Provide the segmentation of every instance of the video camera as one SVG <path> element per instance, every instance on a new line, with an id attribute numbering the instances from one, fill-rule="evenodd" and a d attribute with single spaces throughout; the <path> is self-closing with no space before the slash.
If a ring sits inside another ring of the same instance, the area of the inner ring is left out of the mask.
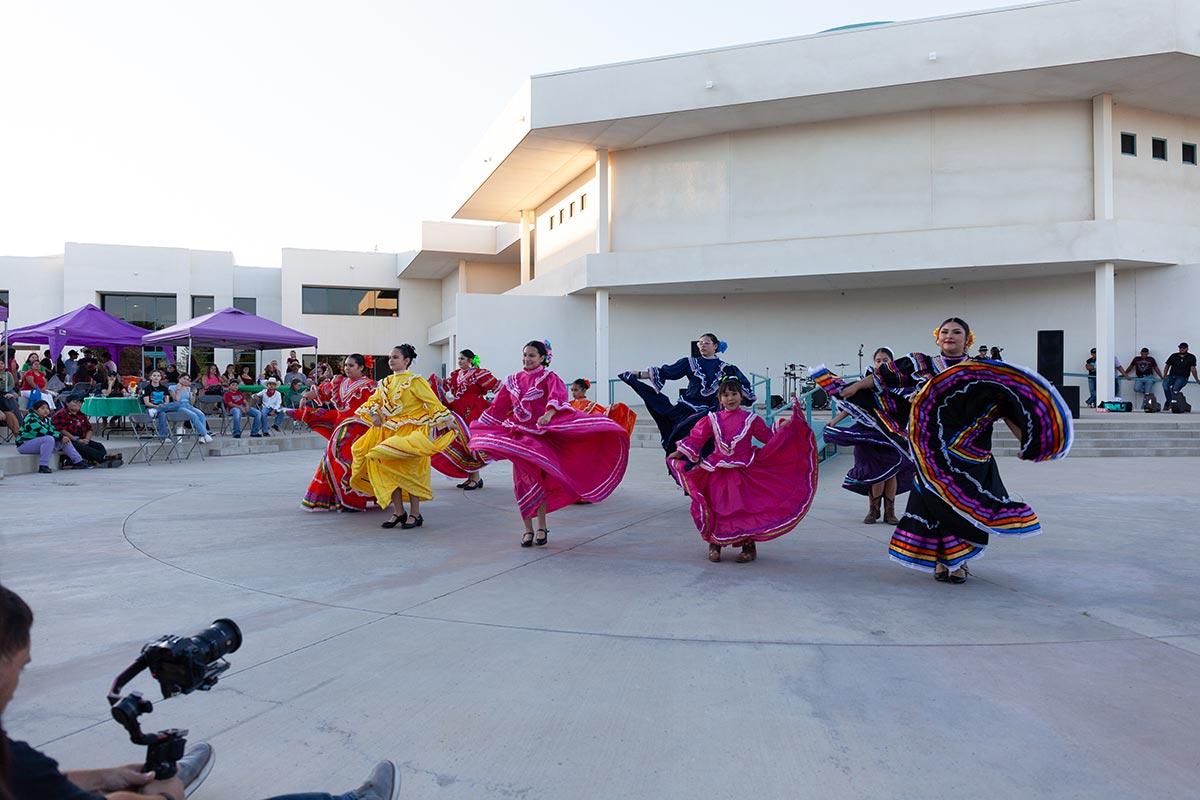
<path id="1" fill-rule="evenodd" d="M 138 658 L 115 678 L 107 697 L 114 719 L 126 729 L 133 743 L 148 746 L 144 771 L 154 771 L 157 779 L 164 780 L 176 775 L 176 762 L 183 756 L 186 742 L 187 729 L 170 729 L 147 734 L 141 730 L 139 720 L 140 714 L 153 712 L 153 704 L 136 691 L 121 697 L 121 689 L 146 668 L 159 683 L 164 699 L 198 690 L 210 690 L 230 665 L 223 656 L 240 649 L 243 634 L 231 619 L 218 619 L 207 628 L 191 637 L 167 635 L 144 645 Z"/>

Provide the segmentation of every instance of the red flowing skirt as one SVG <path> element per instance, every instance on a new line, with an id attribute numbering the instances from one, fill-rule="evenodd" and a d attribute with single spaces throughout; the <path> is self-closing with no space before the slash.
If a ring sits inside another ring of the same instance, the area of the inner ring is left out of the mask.
<path id="1" fill-rule="evenodd" d="M 305 422 L 314 430 L 329 438 L 326 450 L 302 501 L 303 506 L 311 510 L 337 510 L 353 512 L 365 511 L 368 501 L 373 502 L 373 498 L 351 489 L 349 483 L 353 458 L 352 447 L 355 441 L 370 429 L 356 417 L 345 418 L 333 428 L 329 427 L 330 421 L 327 415 L 337 416 L 338 412 L 318 409 L 317 412 L 325 412 L 318 417 L 306 414 Z"/>

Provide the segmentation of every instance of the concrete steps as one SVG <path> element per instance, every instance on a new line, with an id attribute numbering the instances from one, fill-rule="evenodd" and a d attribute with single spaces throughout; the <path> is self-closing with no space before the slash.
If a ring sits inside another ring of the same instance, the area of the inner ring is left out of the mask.
<path id="1" fill-rule="evenodd" d="M 204 458 L 267 454 L 300 450 L 323 450 L 327 441 L 318 435 L 310 433 L 285 434 L 273 433 L 271 437 L 260 439 L 234 439 L 228 436 L 217 436 L 212 443 L 199 445 L 189 460 L 198 460 L 202 448 Z M 19 454 L 11 443 L 0 445 L 0 477 L 37 473 L 38 464 L 36 456 Z M 104 443 L 109 453 L 113 455 L 119 453 L 125 458 L 125 468 L 142 468 L 146 467 L 144 453 L 135 464 L 130 462 L 139 449 L 139 445 L 135 440 L 124 438 L 114 438 Z M 175 460 L 168 461 L 164 453 L 156 456 L 149 466 L 169 465 Z M 51 463 L 52 470 L 58 470 L 59 455 L 56 454 Z M 191 446 L 190 442 L 182 445 L 183 452 L 187 451 Z"/>

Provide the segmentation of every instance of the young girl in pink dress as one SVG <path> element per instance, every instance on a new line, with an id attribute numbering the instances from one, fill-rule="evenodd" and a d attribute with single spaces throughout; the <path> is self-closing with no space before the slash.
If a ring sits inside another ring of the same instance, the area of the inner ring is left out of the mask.
<path id="1" fill-rule="evenodd" d="M 513 464 L 514 492 L 525 529 L 520 546 L 546 545 L 548 539 L 547 514 L 579 501 L 598 502 L 611 495 L 623 477 L 628 461 L 629 436 L 619 424 L 604 416 L 580 413 L 569 406 L 566 384 L 548 368 L 552 355 L 548 342 L 531 341 L 522 349 L 523 370 L 507 377 L 499 389 L 491 406 L 470 427 L 469 449 L 494 460 L 507 459 Z"/>
<path id="2" fill-rule="evenodd" d="M 720 376 L 718 392 L 719 409 L 700 419 L 668 458 L 669 468 L 691 499 L 691 515 L 703 539 L 709 543 L 708 560 L 719 563 L 723 546 L 742 546 L 736 562 L 745 563 L 756 560 L 756 542 L 771 540 L 791 531 L 809 510 L 817 487 L 817 451 L 815 438 L 796 404 L 791 419 L 781 419 L 773 432 L 759 416 L 741 406 L 744 398 L 740 377 L 731 373 Z M 702 448 L 711 440 L 716 445 L 710 455 L 701 457 Z M 764 444 L 760 449 L 752 445 L 754 438 Z"/>

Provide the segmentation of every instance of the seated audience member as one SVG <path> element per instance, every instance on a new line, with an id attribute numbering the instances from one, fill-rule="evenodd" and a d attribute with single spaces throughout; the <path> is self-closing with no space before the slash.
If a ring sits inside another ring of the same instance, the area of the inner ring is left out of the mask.
<path id="1" fill-rule="evenodd" d="M 2 370 L 0 374 L 0 409 L 3 413 L 4 423 L 15 438 L 19 430 L 19 420 L 16 414 L 19 410 L 20 396 L 16 387 L 17 383 L 15 376 L 7 370 Z"/>
<path id="2" fill-rule="evenodd" d="M 55 367 L 55 363 L 51 356 L 50 350 L 45 350 L 40 361 L 43 373 L 48 377 L 54 372 Z"/>
<path id="3" fill-rule="evenodd" d="M 1165 397 L 1164 406 L 1169 406 L 1175 394 L 1183 389 L 1187 384 L 1189 372 L 1193 379 L 1200 383 L 1200 376 L 1197 376 L 1197 360 L 1195 355 L 1189 352 L 1189 345 L 1185 342 L 1181 342 L 1178 347 L 1178 351 L 1166 359 L 1166 375 L 1163 380 Z"/>
<path id="4" fill-rule="evenodd" d="M 169 411 L 178 410 L 178 403 L 174 400 L 171 391 L 164 381 L 163 372 L 154 369 L 150 374 L 148 382 L 139 391 L 139 396 L 143 403 L 149 411 L 150 415 L 155 418 L 157 429 L 160 439 L 166 439 L 169 433 L 166 415 Z"/>
<path id="5" fill-rule="evenodd" d="M 278 381 L 283 377 L 278 366 L 277 361 L 272 360 L 263 370 L 264 383 L 266 378 L 274 378 Z"/>
<path id="6" fill-rule="evenodd" d="M 308 389 L 307 385 L 303 379 L 299 378 L 295 378 L 290 381 L 289 387 L 291 391 L 287 401 L 287 407 L 291 409 L 298 409 L 303 407 L 304 400 L 304 396 Z"/>
<path id="7" fill-rule="evenodd" d="M 34 352 L 29 354 L 21 368 L 22 374 L 32 371 L 41 374 L 45 379 L 46 373 L 41 364 L 37 353 Z"/>
<path id="8" fill-rule="evenodd" d="M 258 408 L 249 406 L 243 393 L 237 389 L 236 383 L 228 387 L 223 395 L 223 403 L 227 414 L 232 421 L 232 434 L 234 438 L 241 438 L 243 416 L 248 416 L 251 421 L 251 437 L 256 438 L 261 437 L 263 412 Z"/>
<path id="9" fill-rule="evenodd" d="M 1127 377 L 1132 369 L 1135 375 L 1134 386 L 1134 392 L 1146 398 L 1154 393 L 1153 385 L 1155 376 L 1162 378 L 1162 373 L 1155 358 L 1151 356 L 1148 348 L 1142 348 L 1138 356 L 1131 359 L 1129 366 L 1121 373 Z"/>
<path id="10" fill-rule="evenodd" d="M 168 362 L 163 374 L 164 381 L 170 386 L 174 386 L 178 384 L 181 373 L 174 362 Z"/>
<path id="11" fill-rule="evenodd" d="M 223 372 L 221 376 L 223 385 L 227 387 L 231 384 L 237 385 L 237 372 L 235 366 L 232 364 L 228 364 Z"/>
<path id="12" fill-rule="evenodd" d="M 205 369 L 205 376 L 201 379 L 202 389 L 202 393 L 206 395 L 222 395 L 224 390 L 222 379 L 219 369 L 216 364 L 209 364 Z"/>
<path id="13" fill-rule="evenodd" d="M 183 800 L 198 788 L 214 764 L 214 751 L 210 745 L 202 742 L 189 747 L 177 764 L 177 774 L 168 780 L 156 780 L 153 772 L 144 772 L 139 765 L 87 770 L 61 770 L 55 761 L 23 741 L 13 741 L 0 726 L 0 798 L 7 800 Z M 16 593 L 0 584 L 0 718 L 17 688 L 23 670 L 30 661 L 32 610 Z M 322 793 L 279 795 L 274 800 L 397 800 L 400 786 L 397 770 L 391 760 L 376 764 L 364 783 L 355 790 L 334 796 Z M 279 775 L 276 780 L 287 780 L 287 775 Z"/>
<path id="14" fill-rule="evenodd" d="M 102 397 L 125 397 L 127 394 L 124 383 L 119 375 L 115 373 L 110 373 L 105 369 L 102 366 L 97 374 L 96 384 Z"/>
<path id="15" fill-rule="evenodd" d="M 251 367 L 247 365 L 243 365 L 241 368 L 238 379 L 240 385 L 256 385 L 257 381 L 254 375 Z"/>
<path id="16" fill-rule="evenodd" d="M 282 380 L 282 384 L 290 386 L 294 381 L 299 380 L 306 383 L 306 378 L 301 368 L 300 362 L 289 362 L 288 369 Z"/>
<path id="17" fill-rule="evenodd" d="M 996 346 L 992 346 L 990 349 L 990 360 L 998 361 L 1002 360 L 1002 354 L 1003 348 Z"/>
<path id="18" fill-rule="evenodd" d="M 28 455 L 39 455 L 39 473 L 51 473 L 50 460 L 53 453 L 57 451 L 66 454 L 74 468 L 86 469 L 92 466 L 85 462 L 73 445 L 71 435 L 57 430 L 50 420 L 51 413 L 49 405 L 45 400 L 39 400 L 34 403 L 24 418 L 17 436 L 18 452 Z"/>
<path id="19" fill-rule="evenodd" d="M 46 399 L 53 409 L 53 393 L 48 390 L 46 379 L 39 365 L 35 365 L 31 368 L 24 369 L 21 374 L 19 389 L 20 394 L 27 399 L 27 406 L 39 399 Z"/>
<path id="20" fill-rule="evenodd" d="M 71 443 L 82 458 L 87 462 L 94 464 L 104 464 L 108 459 L 107 451 L 103 444 L 93 439 L 93 429 L 89 420 L 81 411 L 83 399 L 80 395 L 72 393 L 65 398 L 63 405 L 51 418 L 51 423 L 59 432 L 67 434 L 71 437 Z M 122 457 L 118 455 L 111 463 L 118 467 Z"/>
<path id="21" fill-rule="evenodd" d="M 283 413 L 282 393 L 278 391 L 278 381 L 274 378 L 267 378 L 265 382 L 265 388 L 254 396 L 259 399 L 262 413 L 262 434 L 266 436 L 270 435 L 267 429 L 268 420 L 273 420 L 270 424 L 271 428 L 277 431 L 279 430 L 279 419 Z"/>
<path id="22" fill-rule="evenodd" d="M 186 373 L 179 376 L 179 381 L 172 393 L 173 398 L 178 406 L 178 410 L 190 416 L 192 426 L 198 433 L 202 442 L 210 442 L 214 439 L 209 433 L 205 414 L 192 404 L 193 390 L 190 377 Z"/>

